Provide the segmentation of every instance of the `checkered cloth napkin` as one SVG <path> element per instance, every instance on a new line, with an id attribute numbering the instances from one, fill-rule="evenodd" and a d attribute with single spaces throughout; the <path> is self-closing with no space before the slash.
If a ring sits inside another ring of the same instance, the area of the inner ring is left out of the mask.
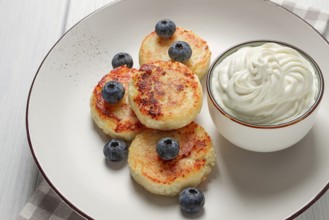
<path id="1" fill-rule="evenodd" d="M 65 202 L 61 200 L 57 194 L 53 191 L 45 180 L 43 180 L 32 196 L 27 203 L 17 218 L 17 220 L 47 220 L 45 219 L 54 220 L 83 220 L 83 218 L 69 207 Z"/>
<path id="2" fill-rule="evenodd" d="M 85 219 L 82 217 L 73 210 L 62 200 L 59 197 L 50 187 L 44 179 L 40 185 L 29 200 L 23 209 L 19 214 L 16 220 L 43 220 L 47 219 L 52 220 L 81 220 Z M 329 25 L 329 13 L 320 10 L 315 8 L 309 7 L 305 7 L 304 5 L 286 0 L 272 0 L 270 1 L 281 6 L 291 11 L 308 22 L 311 25 L 321 33 L 324 34 L 328 31 Z"/>
<path id="3" fill-rule="evenodd" d="M 300 17 L 306 21 L 322 34 L 324 34 L 328 31 L 329 25 L 328 26 L 329 16 L 329 12 L 323 11 L 319 9 L 311 7 L 308 7 L 302 4 L 294 2 L 292 2 L 288 0 L 269 0 L 274 3 L 275 3 L 292 12 Z"/>

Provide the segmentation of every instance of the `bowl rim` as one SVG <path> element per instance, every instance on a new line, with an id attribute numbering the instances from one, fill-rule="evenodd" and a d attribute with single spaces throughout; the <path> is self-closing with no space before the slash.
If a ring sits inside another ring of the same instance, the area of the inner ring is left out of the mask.
<path id="1" fill-rule="evenodd" d="M 212 103 L 221 114 L 227 118 L 241 125 L 248 127 L 260 129 L 275 129 L 280 128 L 287 127 L 302 121 L 312 114 L 313 111 L 317 108 L 321 101 L 324 93 L 324 80 L 322 72 L 318 65 L 312 57 L 307 53 L 303 50 L 291 44 L 282 41 L 272 40 L 251 40 L 253 41 L 248 41 L 237 44 L 225 50 L 216 57 L 209 68 L 206 80 L 206 85 L 208 97 Z M 319 90 L 315 101 L 309 109 L 305 113 L 294 119 L 290 121 L 282 123 L 272 125 L 256 124 L 249 123 L 238 119 L 229 113 L 224 110 L 216 101 L 211 90 L 211 82 L 210 82 L 213 71 L 219 62 L 220 59 L 224 56 L 229 55 L 235 52 L 239 49 L 245 46 L 259 46 L 266 43 L 274 43 L 278 44 L 282 46 L 286 46 L 296 50 L 309 61 L 317 73 L 319 80 Z"/>

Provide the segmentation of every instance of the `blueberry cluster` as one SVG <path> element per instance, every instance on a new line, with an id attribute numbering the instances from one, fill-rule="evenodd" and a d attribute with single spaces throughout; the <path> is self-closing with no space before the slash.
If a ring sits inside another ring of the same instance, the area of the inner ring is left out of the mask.
<path id="1" fill-rule="evenodd" d="M 187 42 L 183 41 L 175 41 L 170 47 L 168 51 L 168 55 L 172 60 L 184 63 L 188 61 L 191 58 L 192 54 L 192 50 L 190 46 Z M 176 26 L 174 22 L 168 19 L 163 19 L 158 22 L 155 27 L 155 31 L 159 37 L 167 39 L 173 36 L 176 30 Z"/>
<path id="2" fill-rule="evenodd" d="M 202 192 L 195 188 L 188 187 L 181 192 L 179 196 L 179 201 L 182 211 L 189 213 L 195 213 L 201 210 L 205 202 L 205 198 Z M 121 161 L 128 155 L 128 147 L 125 141 L 116 139 L 112 139 L 104 145 L 103 152 L 106 159 L 115 162 Z M 164 160 L 173 160 L 178 156 L 180 148 L 179 144 L 173 137 L 165 137 L 158 141 L 156 146 L 156 150 L 160 158 Z M 115 104 L 122 100 L 125 94 L 125 90 L 122 84 L 117 81 L 109 81 L 103 86 L 101 94 L 105 101 L 110 104 Z M 192 55 L 192 50 L 189 44 L 183 41 L 176 41 L 169 47 L 168 54 L 172 60 L 184 63 L 190 59 Z M 163 19 L 156 24 L 155 29 L 156 32 L 159 37 L 167 39 L 173 36 L 176 30 L 176 26 L 174 22 L 168 19 Z M 115 68 L 125 65 L 129 68 L 132 68 L 133 64 L 133 58 L 127 53 L 122 52 L 115 55 L 112 60 L 112 66 Z"/>
<path id="3" fill-rule="evenodd" d="M 205 198 L 202 192 L 195 188 L 189 187 L 180 192 L 179 201 L 181 208 L 184 212 L 191 213 L 195 213 L 200 211 L 204 205 L 205 201 Z M 156 148 L 156 150 L 160 158 L 164 160 L 171 160 L 176 158 L 178 154 L 180 149 L 179 144 L 174 138 L 168 137 L 164 137 L 158 141 Z"/>

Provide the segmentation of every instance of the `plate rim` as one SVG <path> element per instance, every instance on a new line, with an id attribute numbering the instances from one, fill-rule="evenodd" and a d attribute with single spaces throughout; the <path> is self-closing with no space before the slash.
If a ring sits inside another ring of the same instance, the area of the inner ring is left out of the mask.
<path id="1" fill-rule="evenodd" d="M 81 216 L 87 219 L 94 219 L 91 217 L 82 210 L 77 207 L 56 188 L 50 180 L 39 162 L 34 150 L 29 129 L 29 119 L 28 121 L 29 112 L 30 100 L 35 81 L 39 73 L 41 68 L 49 55 L 62 39 L 73 29 L 83 21 L 91 16 L 108 7 L 124 0 L 115 0 L 112 2 L 108 3 L 86 15 L 66 31 L 62 35 L 53 45 L 49 50 L 41 62 L 33 78 L 28 94 L 26 103 L 25 114 L 25 125 L 28 143 L 33 158 L 39 170 L 44 178 L 48 184 L 64 202 Z M 304 213 L 307 210 L 315 203 L 328 191 L 329 187 L 329 179 L 324 187 L 316 195 L 297 211 L 284 219 L 285 220 L 292 220 Z M 329 42 L 320 32 L 307 22 L 299 16 L 292 12 L 282 6 L 268 0 L 264 0 L 264 3 L 266 3 L 285 11 L 289 14 L 308 26 L 320 36 L 329 47 Z"/>

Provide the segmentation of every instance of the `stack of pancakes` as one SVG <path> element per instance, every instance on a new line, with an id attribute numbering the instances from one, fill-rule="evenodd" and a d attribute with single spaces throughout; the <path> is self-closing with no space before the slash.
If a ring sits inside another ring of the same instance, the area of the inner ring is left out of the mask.
<path id="1" fill-rule="evenodd" d="M 178 27 L 173 36 L 167 39 L 160 38 L 154 31 L 145 37 L 141 45 L 139 56 L 140 69 L 130 68 L 124 66 L 116 68 L 102 78 L 96 86 L 92 94 L 90 104 L 92 117 L 96 125 L 111 137 L 131 141 L 128 157 L 128 163 L 132 177 L 147 190 L 155 194 L 172 196 L 179 194 L 183 188 L 200 184 L 207 177 L 215 163 L 215 154 L 210 137 L 202 127 L 193 121 L 201 109 L 203 96 L 200 81 L 209 68 L 211 54 L 206 42 L 191 31 Z M 101 93 L 102 87 L 110 80 L 115 80 L 121 82 L 125 89 L 125 96 L 121 101 L 115 104 L 110 104 L 103 100 Z M 171 137 L 178 141 L 180 148 L 178 156 L 172 160 L 166 161 L 160 158 L 156 151 L 157 142 L 164 137 Z M 184 64 L 169 60 L 168 51 L 171 44 L 178 40 L 188 42 L 192 49 L 192 57 Z"/>

